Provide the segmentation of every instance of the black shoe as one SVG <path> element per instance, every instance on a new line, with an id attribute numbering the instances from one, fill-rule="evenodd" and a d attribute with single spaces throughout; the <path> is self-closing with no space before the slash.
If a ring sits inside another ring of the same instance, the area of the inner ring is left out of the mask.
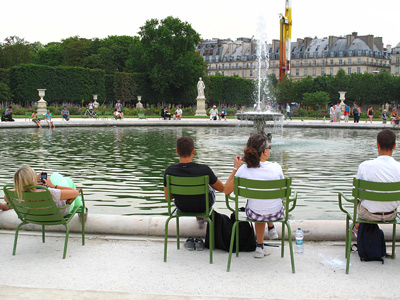
<path id="1" fill-rule="evenodd" d="M 193 238 L 191 237 L 189 237 L 184 244 L 184 246 L 187 250 L 191 251 L 195 250 L 195 242 Z"/>
<path id="2" fill-rule="evenodd" d="M 198 237 L 198 238 L 195 239 L 194 243 L 195 249 L 196 251 L 200 251 L 204 250 L 205 246 L 204 247 L 204 243 L 202 239 Z"/>

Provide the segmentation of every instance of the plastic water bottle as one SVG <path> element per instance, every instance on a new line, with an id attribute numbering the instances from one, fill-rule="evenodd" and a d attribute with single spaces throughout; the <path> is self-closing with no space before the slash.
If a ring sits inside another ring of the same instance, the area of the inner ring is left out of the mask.
<path id="1" fill-rule="evenodd" d="M 297 254 L 303 254 L 304 252 L 304 247 L 303 242 L 304 234 L 300 227 L 296 231 L 295 236 L 296 240 L 295 251 Z"/>

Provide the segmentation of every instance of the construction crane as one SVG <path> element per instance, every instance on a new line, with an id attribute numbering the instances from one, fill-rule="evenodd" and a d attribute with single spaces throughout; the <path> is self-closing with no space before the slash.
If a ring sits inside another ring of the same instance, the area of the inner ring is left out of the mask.
<path id="1" fill-rule="evenodd" d="M 280 53 L 279 76 L 280 81 L 284 80 L 286 74 L 290 74 L 290 65 L 291 43 L 291 35 L 292 19 L 291 4 L 291 0 L 285 0 L 285 15 L 280 14 Z"/>

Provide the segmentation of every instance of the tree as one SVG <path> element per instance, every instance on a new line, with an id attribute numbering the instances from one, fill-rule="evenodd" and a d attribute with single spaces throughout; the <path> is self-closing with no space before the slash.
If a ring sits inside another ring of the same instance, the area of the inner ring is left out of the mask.
<path id="1" fill-rule="evenodd" d="M 21 64 L 28 64 L 32 62 L 34 55 L 34 51 L 38 49 L 39 43 L 32 44 L 17 36 L 11 36 L 5 39 L 5 43 L 0 44 L 0 68 L 9 68 Z"/>
<path id="2" fill-rule="evenodd" d="M 330 100 L 330 97 L 328 93 L 324 91 L 316 91 L 318 92 L 308 93 L 304 93 L 303 96 L 303 104 L 305 104 L 307 106 L 316 106 L 319 108 L 324 105 L 328 104 Z"/>
<path id="3" fill-rule="evenodd" d="M 42 49 L 38 50 L 36 58 L 36 63 L 42 65 L 53 66 L 57 66 L 62 65 L 63 61 L 63 56 L 61 47 L 61 43 L 57 42 L 51 42 L 44 46 Z"/>
<path id="4" fill-rule="evenodd" d="M 88 39 L 82 38 L 75 36 L 62 40 L 61 46 L 61 50 L 63 57 L 63 65 L 68 66 L 85 67 L 85 59 L 92 54 L 92 41 Z"/>
<path id="5" fill-rule="evenodd" d="M 139 34 L 141 38 L 140 43 L 136 43 L 131 49 L 131 57 L 127 65 L 127 70 L 147 74 L 151 84 L 151 87 L 157 94 L 155 102 L 165 102 L 187 104 L 193 104 L 196 97 L 196 84 L 200 77 L 204 76 L 206 66 L 203 60 L 195 51 L 195 47 L 200 41 L 200 36 L 187 22 L 183 22 L 178 19 L 170 16 L 160 21 L 156 19 L 148 20 L 145 25 L 141 27 Z"/>

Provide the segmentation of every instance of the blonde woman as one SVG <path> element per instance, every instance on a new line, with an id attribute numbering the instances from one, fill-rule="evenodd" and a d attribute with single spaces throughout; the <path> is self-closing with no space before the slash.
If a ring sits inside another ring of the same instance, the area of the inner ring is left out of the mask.
<path id="1" fill-rule="evenodd" d="M 39 120 L 37 115 L 38 115 L 37 111 L 33 111 L 32 115 L 31 116 L 32 121 L 37 124 L 38 127 L 41 128 L 40 121 L 41 120 Z"/>
<path id="2" fill-rule="evenodd" d="M 47 179 L 43 179 L 43 184 L 47 187 L 51 194 L 53 199 L 58 207 L 63 207 L 68 205 L 66 208 L 60 211 L 63 216 L 67 215 L 70 210 L 70 206 L 79 195 L 80 191 L 76 189 L 66 186 L 62 186 L 54 185 L 48 177 Z M 37 175 L 31 167 L 27 166 L 23 166 L 19 169 L 18 169 L 14 175 L 14 186 L 19 198 L 22 198 L 22 192 L 36 192 L 36 189 L 31 189 L 25 188 L 28 186 L 37 185 L 40 180 L 41 172 Z"/>

